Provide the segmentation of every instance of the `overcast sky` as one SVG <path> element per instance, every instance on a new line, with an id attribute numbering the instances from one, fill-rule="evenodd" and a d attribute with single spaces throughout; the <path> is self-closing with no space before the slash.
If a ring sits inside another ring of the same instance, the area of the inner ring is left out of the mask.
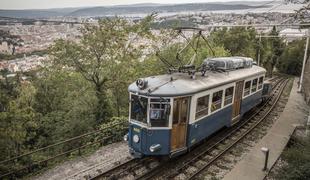
<path id="1" fill-rule="evenodd" d="M 53 8 L 74 7 L 96 6 L 118 5 L 126 4 L 147 3 L 183 3 L 204 2 L 220 2 L 216 0 L 154 0 L 150 1 L 144 0 L 0 0 L 0 9 L 44 9 Z M 219 0 L 222 1 L 234 1 L 232 0 Z M 246 1 L 250 1 L 252 0 L 248 0 Z M 258 1 L 260 0 L 256 0 L 254 1 Z M 263 1 L 265 0 L 261 0 L 259 1 Z"/>

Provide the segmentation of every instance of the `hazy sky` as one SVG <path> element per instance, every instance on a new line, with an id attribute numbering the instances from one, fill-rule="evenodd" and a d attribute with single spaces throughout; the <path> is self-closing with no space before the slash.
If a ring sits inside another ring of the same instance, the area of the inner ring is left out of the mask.
<path id="1" fill-rule="evenodd" d="M 144 0 L 0 0 L 0 9 L 38 9 L 43 8 L 41 9 L 54 8 L 71 7 L 92 6 L 96 6 L 117 5 L 126 4 L 147 3 L 183 3 L 204 2 L 219 2 L 216 0 L 154 0 L 150 1 Z M 234 1 L 232 0 L 219 0 L 222 1 Z M 246 0 L 249 1 L 251 0 Z M 257 1 L 259 0 L 254 0 Z"/>

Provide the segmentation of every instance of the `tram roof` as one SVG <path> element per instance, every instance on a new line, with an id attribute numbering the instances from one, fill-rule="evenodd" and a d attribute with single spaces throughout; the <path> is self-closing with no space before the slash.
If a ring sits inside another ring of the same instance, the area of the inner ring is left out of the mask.
<path id="1" fill-rule="evenodd" d="M 177 73 L 161 75 L 144 78 L 148 83 L 146 89 L 140 89 L 136 84 L 136 82 L 132 83 L 128 88 L 129 92 L 136 93 L 143 95 L 151 96 L 156 97 L 166 97 L 183 96 L 190 95 L 213 88 L 233 82 L 255 76 L 265 74 L 266 70 L 264 68 L 254 65 L 250 68 L 239 69 L 232 71 L 225 72 L 221 72 L 213 71 L 207 72 L 205 76 L 201 76 L 201 72 L 197 73 L 195 79 L 193 79 L 186 73 Z"/>

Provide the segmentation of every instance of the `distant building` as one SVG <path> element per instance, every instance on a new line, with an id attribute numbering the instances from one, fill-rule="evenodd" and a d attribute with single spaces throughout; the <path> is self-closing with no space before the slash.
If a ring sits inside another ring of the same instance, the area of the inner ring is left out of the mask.
<path id="1" fill-rule="evenodd" d="M 290 42 L 297 39 L 301 39 L 306 35 L 307 35 L 308 30 L 306 29 L 296 29 L 289 28 L 285 29 L 279 32 L 279 36 L 286 37 L 287 41 Z"/>
<path id="2" fill-rule="evenodd" d="M 0 53 L 5 54 L 12 54 L 13 49 L 13 45 L 9 45 L 6 41 L 4 41 L 0 43 Z"/>

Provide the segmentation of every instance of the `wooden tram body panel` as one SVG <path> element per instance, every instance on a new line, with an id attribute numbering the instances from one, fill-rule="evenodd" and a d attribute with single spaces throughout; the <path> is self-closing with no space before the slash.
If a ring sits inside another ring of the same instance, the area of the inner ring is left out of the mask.
<path id="1" fill-rule="evenodd" d="M 234 96 L 234 100 L 232 114 L 232 119 L 233 123 L 240 117 L 241 109 L 242 98 L 243 92 L 243 87 L 244 81 L 240 81 L 236 82 L 236 88 Z"/>
<path id="2" fill-rule="evenodd" d="M 173 118 L 172 122 L 171 139 L 171 151 L 174 151 L 185 147 L 186 143 L 187 131 L 187 127 L 189 114 L 190 104 L 189 97 L 183 97 L 181 98 L 175 98 L 173 102 Z"/>
<path id="3" fill-rule="evenodd" d="M 128 143 L 132 154 L 137 157 L 152 155 L 166 155 L 175 156 L 185 151 L 190 147 L 206 138 L 225 126 L 229 127 L 235 123 L 245 113 L 261 102 L 262 92 L 263 86 L 262 81 L 265 75 L 265 69 L 254 65 L 252 68 L 242 69 L 226 73 L 222 73 L 212 72 L 205 77 L 196 75 L 197 79 L 191 79 L 187 74 L 174 74 L 158 76 L 146 78 L 150 87 L 144 90 L 139 89 L 135 83 L 129 86 L 130 97 L 137 96 L 145 98 L 144 101 L 148 103 L 145 117 L 142 121 L 138 120 L 141 116 L 135 114 L 134 102 L 130 106 L 131 112 L 129 116 L 130 122 L 128 137 Z M 165 116 L 167 122 L 156 120 L 156 117 L 167 111 L 171 112 Z M 152 105 L 152 101 L 160 102 L 156 105 Z M 153 92 L 148 89 L 155 89 Z"/>

